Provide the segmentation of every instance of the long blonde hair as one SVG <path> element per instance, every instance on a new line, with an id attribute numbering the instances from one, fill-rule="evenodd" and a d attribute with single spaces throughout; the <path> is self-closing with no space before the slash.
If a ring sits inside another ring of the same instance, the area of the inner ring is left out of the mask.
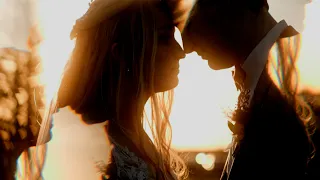
<path id="1" fill-rule="evenodd" d="M 273 56 L 273 63 L 275 62 L 278 64 L 273 64 L 274 69 L 277 80 L 276 84 L 277 84 L 280 90 L 287 99 L 294 107 L 298 116 L 302 123 L 305 127 L 305 131 L 308 136 L 310 147 L 309 145 L 308 160 L 312 159 L 314 155 L 315 149 L 314 145 L 311 139 L 312 136 L 315 131 L 315 124 L 314 113 L 309 103 L 305 100 L 303 96 L 299 94 L 299 72 L 297 66 L 297 61 L 299 60 L 299 56 L 301 44 L 301 35 L 299 34 L 289 38 L 281 38 L 276 42 L 275 51 L 275 56 Z"/>
<path id="2" fill-rule="evenodd" d="M 152 112 L 151 125 L 156 128 L 151 128 L 154 140 L 153 144 L 158 154 L 157 159 L 148 158 L 152 160 L 152 164 L 164 174 L 166 180 L 172 176 L 170 172 L 174 172 L 179 180 L 186 177 L 186 166 L 182 159 L 171 150 L 170 145 L 171 138 L 168 138 L 168 131 L 171 132 L 169 117 L 172 101 L 173 91 L 161 93 L 156 93 L 154 87 L 155 56 L 157 49 L 157 43 L 158 39 L 155 20 L 155 15 L 148 3 L 153 1 L 113 0 L 96 0 L 91 5 L 88 11 L 82 18 L 78 20 L 71 34 L 72 38 L 76 36 L 76 43 L 70 60 L 67 66 L 59 92 L 59 107 L 69 106 L 82 116 L 84 120 L 90 123 L 96 123 L 91 121 L 101 122 L 111 118 L 116 120 L 120 116 L 121 100 L 124 90 L 124 84 L 130 82 L 138 100 L 138 106 L 136 110 L 144 107 L 145 103 L 143 99 L 146 95 L 150 96 Z M 134 122 L 138 128 L 140 133 L 144 133 L 144 123 L 143 114 L 137 114 L 140 121 Z M 118 42 L 120 52 L 116 59 L 112 51 L 112 46 L 114 42 Z M 149 140 L 141 138 L 142 144 Z M 148 48 L 152 48 L 150 52 Z"/>
<path id="3" fill-rule="evenodd" d="M 293 37 L 287 38 L 282 38 L 277 41 L 275 47 L 275 53 L 273 57 L 273 63 L 275 62 L 278 64 L 273 64 L 274 69 L 276 73 L 277 83 L 276 83 L 283 94 L 287 97 L 289 101 L 295 105 L 296 111 L 305 126 L 310 127 L 314 122 L 312 118 L 313 113 L 312 110 L 306 101 L 300 96 L 298 91 L 299 85 L 299 73 L 298 69 L 296 65 L 299 58 L 300 49 L 301 43 L 301 36 L 300 34 Z"/>

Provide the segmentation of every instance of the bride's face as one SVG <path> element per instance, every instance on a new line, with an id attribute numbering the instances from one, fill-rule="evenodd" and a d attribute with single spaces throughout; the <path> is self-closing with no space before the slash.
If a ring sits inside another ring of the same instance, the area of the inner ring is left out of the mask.
<path id="1" fill-rule="evenodd" d="M 129 83 L 138 82 L 133 84 L 137 84 L 144 83 L 147 87 L 146 91 L 155 92 L 163 92 L 175 88 L 178 84 L 179 64 L 179 60 L 185 57 L 185 53 L 174 37 L 175 31 L 175 27 L 170 10 L 166 4 L 162 1 L 147 1 L 150 3 L 145 3 L 145 1 L 135 4 L 121 15 L 120 26 L 115 30 L 117 36 L 118 50 L 117 54 L 121 54 L 119 60 L 124 60 L 126 64 L 136 70 L 131 74 Z M 144 79 L 141 83 L 141 73 Z M 117 29 L 121 31 L 117 33 Z"/>
<path id="2" fill-rule="evenodd" d="M 179 60 L 185 57 L 185 54 L 181 47 L 176 40 L 174 36 L 175 30 L 175 25 L 173 24 L 173 20 L 171 15 L 169 9 L 163 5 L 159 3 L 155 3 L 154 8 L 156 28 L 157 43 L 155 61 L 154 84 L 155 91 L 160 92 L 169 90 L 176 87 L 178 84 L 179 64 Z"/>

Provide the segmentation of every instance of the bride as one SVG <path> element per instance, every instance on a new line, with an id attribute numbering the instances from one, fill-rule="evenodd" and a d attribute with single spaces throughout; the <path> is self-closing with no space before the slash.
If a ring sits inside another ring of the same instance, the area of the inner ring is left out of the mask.
<path id="1" fill-rule="evenodd" d="M 105 128 L 112 151 L 108 163 L 100 168 L 105 179 L 120 179 L 143 180 L 158 179 L 162 180 L 177 179 L 183 179 L 188 175 L 185 163 L 170 147 L 170 128 L 169 117 L 173 94 L 172 89 L 178 86 L 179 60 L 185 57 L 184 52 L 174 38 L 175 25 L 169 7 L 165 1 L 157 0 L 94 0 L 85 15 L 77 20 L 71 33 L 71 37 L 76 39 L 74 50 L 66 68 L 58 95 L 58 107 L 70 106 L 76 113 L 81 115 L 83 121 L 89 124 L 107 121 Z M 144 120 L 144 107 L 149 98 L 152 109 L 152 117 L 149 121 L 152 128 L 153 141 L 149 137 L 143 128 Z"/>

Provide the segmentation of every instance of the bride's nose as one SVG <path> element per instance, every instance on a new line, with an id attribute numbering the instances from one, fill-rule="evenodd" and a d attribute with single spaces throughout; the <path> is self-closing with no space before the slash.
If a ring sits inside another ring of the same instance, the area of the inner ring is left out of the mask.
<path id="1" fill-rule="evenodd" d="M 192 53 L 194 50 L 193 46 L 194 46 L 189 35 L 187 34 L 189 34 L 187 30 L 186 30 L 184 31 L 183 31 L 182 35 L 182 39 L 183 43 L 184 51 L 186 54 Z"/>
<path id="2" fill-rule="evenodd" d="M 184 51 L 178 42 L 175 43 L 175 49 L 174 47 L 175 51 L 175 55 L 176 55 L 178 59 L 182 59 L 186 57 L 186 55 Z"/>

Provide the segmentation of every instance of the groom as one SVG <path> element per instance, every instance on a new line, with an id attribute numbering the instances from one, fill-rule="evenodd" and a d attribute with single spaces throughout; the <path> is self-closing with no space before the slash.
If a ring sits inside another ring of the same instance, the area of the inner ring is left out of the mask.
<path id="1" fill-rule="evenodd" d="M 182 33 L 185 51 L 189 53 L 195 51 L 206 60 L 211 68 L 217 70 L 236 66 L 233 75 L 237 88 L 241 92 L 238 101 L 238 106 L 228 126 L 234 135 L 229 152 L 228 158 L 222 175 L 221 180 L 300 180 L 305 179 L 305 174 L 309 157 L 312 147 L 301 118 L 296 112 L 295 103 L 297 103 L 291 77 L 295 69 L 294 63 L 288 63 L 290 59 L 296 60 L 294 49 L 297 45 L 293 48 L 289 48 L 286 38 L 299 34 L 283 20 L 278 23 L 269 13 L 267 0 L 199 0 L 194 4 L 187 21 L 178 20 L 183 26 Z M 280 89 L 275 85 L 268 73 L 267 62 L 271 60 L 269 56 L 270 49 L 274 44 L 278 45 L 280 66 L 283 73 L 279 73 Z"/>

